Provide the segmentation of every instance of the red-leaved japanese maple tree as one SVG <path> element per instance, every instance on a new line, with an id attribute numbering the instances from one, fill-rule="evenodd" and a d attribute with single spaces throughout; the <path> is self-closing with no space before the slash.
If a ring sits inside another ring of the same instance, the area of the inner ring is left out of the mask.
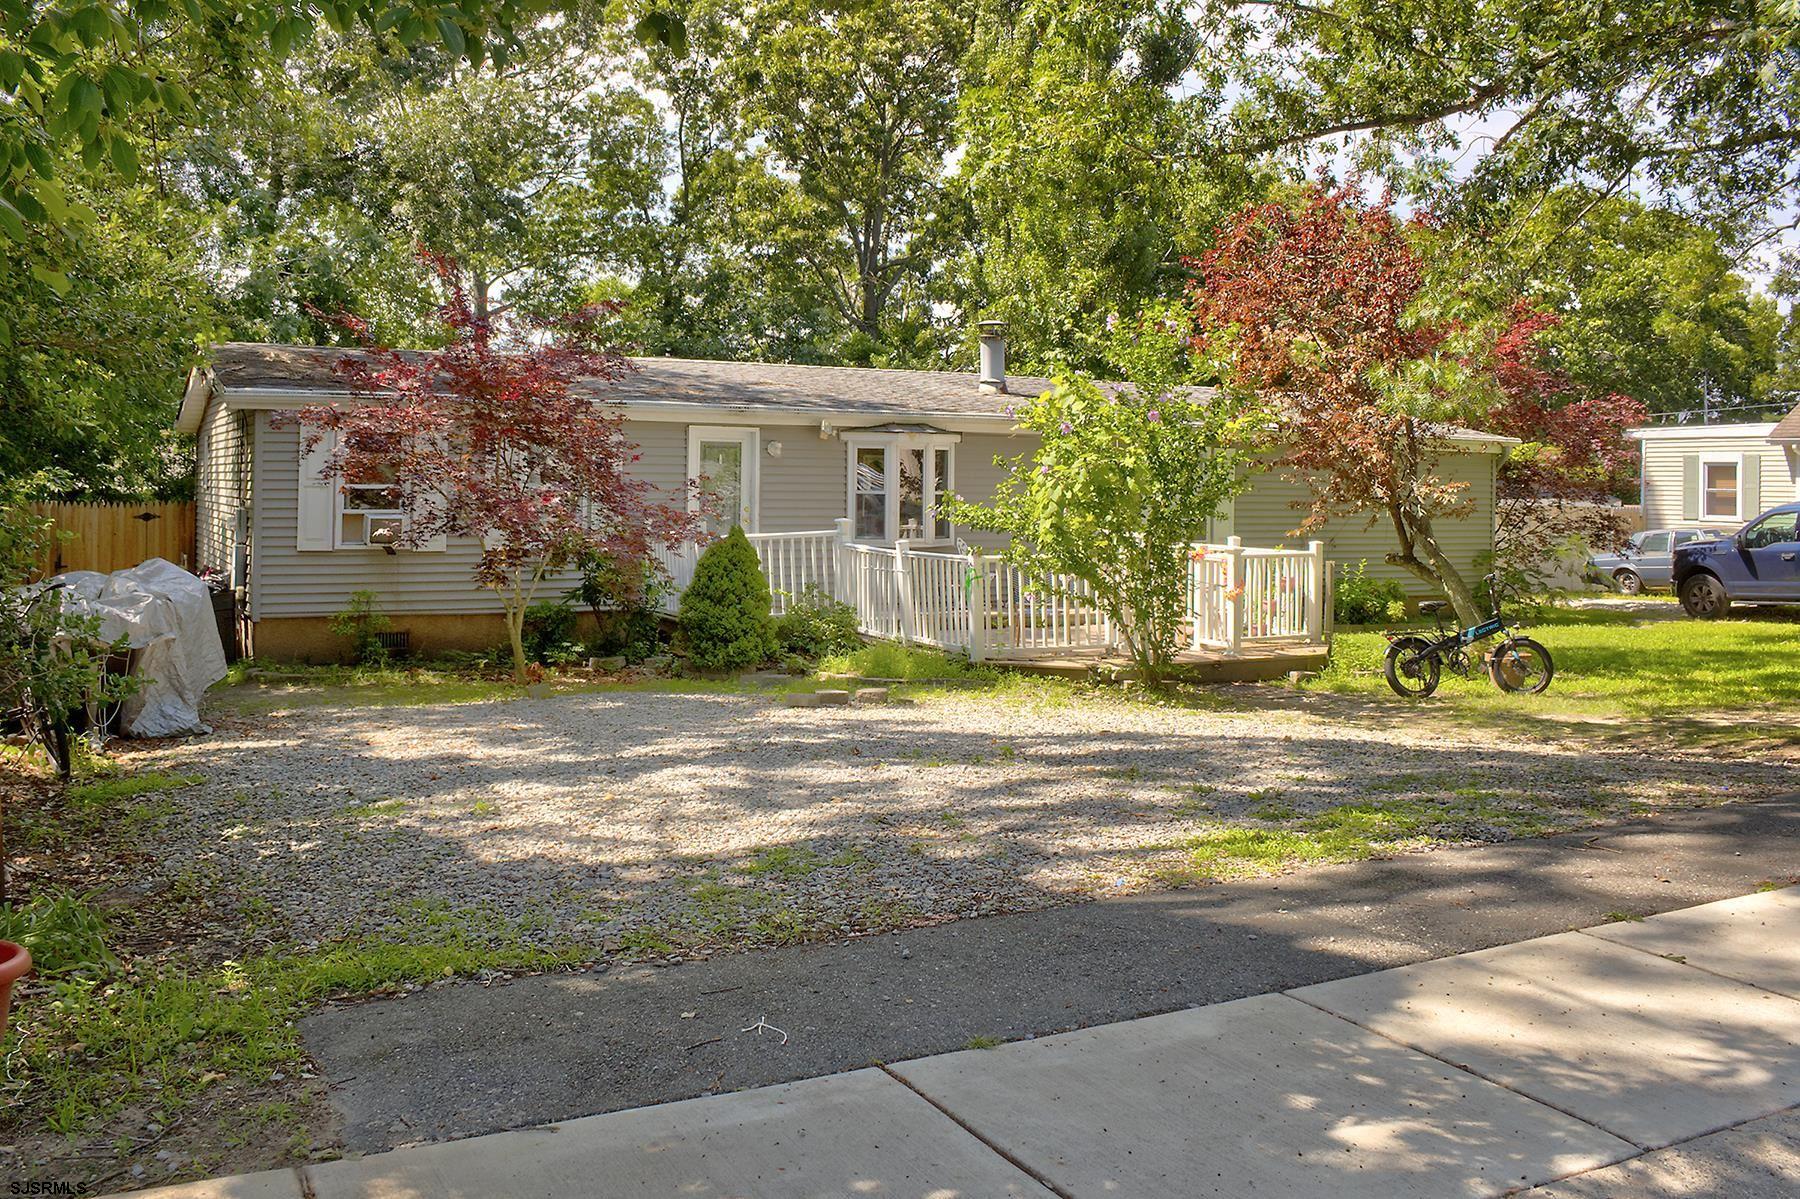
<path id="1" fill-rule="evenodd" d="M 1196 346 L 1226 385 L 1255 392 L 1272 408 L 1278 423 L 1278 465 L 1311 487 L 1310 511 L 1296 532 L 1303 535 L 1333 516 L 1390 522 L 1397 542 L 1385 560 L 1446 593 L 1466 623 L 1480 619 L 1476 595 L 1438 539 L 1436 522 L 1471 511 L 1467 484 L 1447 478 L 1439 467 L 1448 436 L 1481 388 L 1465 388 L 1465 353 L 1454 344 L 1462 331 L 1451 322 L 1422 319 L 1414 306 L 1424 290 L 1424 270 L 1409 237 L 1423 217 L 1403 222 L 1352 184 L 1329 188 L 1313 185 L 1295 205 L 1275 202 L 1247 206 L 1220 230 L 1214 245 L 1198 262 L 1190 297 L 1196 321 Z"/>
<path id="2" fill-rule="evenodd" d="M 1585 393 L 1559 365 L 1543 336 L 1561 322 L 1559 316 L 1520 300 L 1508 314 L 1508 323 L 1491 348 L 1491 367 L 1499 397 L 1486 413 L 1483 428 L 1522 440 L 1503 464 L 1497 476 L 1495 554 L 1501 566 L 1533 583 L 1543 581 L 1535 577 L 1566 545 L 1578 544 L 1590 552 L 1617 548 L 1631 530 L 1622 510 L 1613 501 L 1637 475 L 1638 453 L 1625 430 L 1649 419 L 1646 407 L 1635 398 L 1615 393 Z"/>
<path id="3" fill-rule="evenodd" d="M 350 315 L 336 318 L 366 343 L 362 354 L 344 358 L 338 369 L 357 398 L 351 403 L 311 406 L 298 414 L 308 448 L 334 438 L 322 474 L 338 482 L 388 482 L 405 519 L 394 546 L 414 550 L 441 536 L 475 539 L 483 546 L 473 579 L 498 595 L 504 614 L 516 677 L 521 683 L 531 676 L 522 636 L 525 613 L 547 581 L 589 553 L 626 565 L 646 563 L 656 542 L 677 543 L 691 536 L 694 524 L 684 499 L 674 503 L 628 469 L 640 454 L 626 436 L 621 415 L 606 403 L 603 388 L 632 369 L 628 361 L 601 341 L 607 308 L 593 305 L 545 323 L 510 322 L 504 327 L 475 315 L 450 259 L 423 253 L 448 296 L 438 312 L 449 343 L 437 351 L 403 351 L 372 344 L 366 323 Z"/>

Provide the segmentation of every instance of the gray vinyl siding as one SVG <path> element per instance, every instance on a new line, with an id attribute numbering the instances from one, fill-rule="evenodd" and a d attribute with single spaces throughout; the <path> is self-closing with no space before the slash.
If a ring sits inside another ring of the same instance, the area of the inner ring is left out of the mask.
<path id="1" fill-rule="evenodd" d="M 237 516 L 248 501 L 250 439 L 248 432 L 250 414 L 231 411 L 222 403 L 211 403 L 196 437 L 196 567 L 230 571 Z"/>
<path id="2" fill-rule="evenodd" d="M 1646 438 L 1642 443 L 1643 516 L 1645 528 L 1662 528 L 1706 519 L 1684 515 L 1684 460 L 1696 456 L 1751 454 L 1759 456 L 1757 503 L 1759 511 L 1800 498 L 1800 490 L 1795 483 L 1795 462 L 1791 452 L 1771 443 L 1760 431 L 1739 436 L 1696 435 Z M 1747 511 L 1743 516 L 1746 521 L 1757 513 Z"/>
<path id="3" fill-rule="evenodd" d="M 462 614 L 499 612 L 498 598 L 472 581 L 481 548 L 473 539 L 451 538 L 444 552 L 347 550 L 301 552 L 296 549 L 299 433 L 295 427 L 272 427 L 268 412 L 256 412 L 253 461 L 252 619 L 330 615 L 342 609 L 356 589 L 374 589 L 388 613 Z M 846 513 L 847 451 L 843 440 L 819 437 L 817 425 L 759 425 L 759 530 L 766 533 L 825 530 Z M 1456 452 L 1443 461 L 1447 477 L 1469 483 L 1473 509 L 1467 517 L 1439 523 L 1438 530 L 1458 565 L 1470 570 L 1492 543 L 1495 454 Z M 1235 503 L 1234 530 L 1249 546 L 1299 545 L 1290 532 L 1304 516 L 1291 502 L 1307 497 L 1303 486 L 1264 472 Z M 632 471 L 677 501 L 685 484 L 690 421 L 629 421 L 626 429 L 640 456 Z M 1032 448 L 1031 436 L 965 432 L 955 450 L 954 487 L 967 501 L 988 502 L 1012 459 Z M 1349 517 L 1331 522 L 1322 534 L 1332 559 L 1352 563 L 1366 558 L 1373 573 L 1401 579 L 1415 592 L 1417 581 L 1383 562 L 1394 541 L 1387 526 Z M 201 514 L 229 537 L 229 524 L 218 525 L 231 496 L 229 480 L 206 471 L 210 416 L 202 431 Z M 959 527 L 961 539 L 990 548 L 1001 543 L 995 534 Z M 545 585 L 544 595 L 554 595 L 573 582 L 573 577 Z M 209 535 L 203 529 L 201 556 L 205 564 Z M 780 457 L 769 456 L 770 442 L 781 443 Z"/>
<path id="4" fill-rule="evenodd" d="M 1235 499 L 1234 532 L 1248 547 L 1298 547 L 1313 539 L 1324 540 L 1328 559 L 1347 564 L 1367 561 L 1369 574 L 1398 580 L 1411 592 L 1424 593 L 1425 585 L 1414 576 L 1385 562 L 1385 556 L 1396 548 L 1396 536 L 1390 523 L 1361 516 L 1332 518 L 1321 530 L 1300 538 L 1291 532 L 1305 519 L 1311 495 L 1304 485 L 1272 471 L 1258 474 L 1247 491 Z M 1454 452 L 1441 459 L 1438 472 L 1448 480 L 1468 484 L 1469 511 L 1463 517 L 1434 521 L 1435 531 L 1455 565 L 1467 575 L 1475 570 L 1482 555 L 1492 550 L 1494 525 L 1495 471 L 1500 458 L 1494 453 Z"/>
<path id="5" fill-rule="evenodd" d="M 379 550 L 351 549 L 303 552 L 296 549 L 299 491 L 299 431 L 292 421 L 273 428 L 268 411 L 256 414 L 252 599 L 252 620 L 330 615 L 344 608 L 351 594 L 360 589 L 376 591 L 384 610 L 391 614 L 458 614 L 500 612 L 498 597 L 474 583 L 474 569 L 482 553 L 478 540 L 452 537 L 445 552 L 404 551 L 391 555 Z"/>
<path id="6" fill-rule="evenodd" d="M 404 551 L 391 555 L 375 550 L 297 551 L 296 545 L 299 487 L 299 431 L 293 427 L 272 427 L 267 412 L 255 413 L 256 436 L 252 619 L 330 615 L 342 609 L 356 589 L 375 590 L 388 613 L 463 614 L 500 611 L 497 596 L 475 585 L 472 574 L 482 551 L 473 539 L 450 538 L 445 552 Z M 758 524 L 762 533 L 828 530 L 846 513 L 847 453 L 844 441 L 822 438 L 814 425 L 760 425 Z M 679 503 L 685 486 L 690 422 L 627 421 L 626 432 L 640 453 L 632 471 Z M 1012 458 L 1027 444 L 1023 440 L 997 434 L 965 434 L 955 453 L 955 486 L 968 500 L 985 501 L 1004 472 L 991 462 L 996 455 Z M 552 596 L 573 583 L 573 578 L 546 585 L 543 594 Z M 992 535 L 964 533 L 969 541 L 990 544 Z M 768 455 L 770 442 L 781 442 L 781 456 Z"/>

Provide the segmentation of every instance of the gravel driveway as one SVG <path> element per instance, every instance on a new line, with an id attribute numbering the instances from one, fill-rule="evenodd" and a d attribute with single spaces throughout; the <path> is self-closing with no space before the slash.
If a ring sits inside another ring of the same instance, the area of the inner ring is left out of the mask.
<path id="1" fill-rule="evenodd" d="M 857 709 L 785 709 L 765 695 L 598 691 L 536 700 L 402 708 L 315 707 L 224 721 L 215 736 L 149 753 L 161 766 L 204 774 L 162 835 L 162 870 L 219 880 L 268 938 L 303 945 L 346 934 L 408 935 L 435 927 L 546 944 L 584 943 L 645 956 L 810 939 L 1000 911 L 1020 911 L 1165 884 L 1189 857 L 1195 839 L 1230 829 L 1303 830 L 1309 816 L 1354 804 L 1402 804 L 1427 814 L 1431 840 L 1499 840 L 1512 834 L 1511 812 L 1577 822 L 1632 808 L 1778 794 L 1786 767 L 1748 762 L 1693 765 L 1420 729 L 1405 718 L 1382 728 L 1332 717 L 1330 706 L 1273 697 L 1255 707 L 1176 708 L 1088 697 L 1043 701 L 970 692 L 931 693 L 914 702 Z"/>

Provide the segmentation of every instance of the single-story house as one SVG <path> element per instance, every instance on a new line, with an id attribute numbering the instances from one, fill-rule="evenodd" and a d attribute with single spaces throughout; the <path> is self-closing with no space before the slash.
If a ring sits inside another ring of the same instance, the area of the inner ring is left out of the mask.
<path id="1" fill-rule="evenodd" d="M 1776 423 L 1670 424 L 1633 429 L 1628 435 L 1641 444 L 1641 499 L 1645 528 L 1656 529 L 1692 523 L 1745 523 L 1766 509 L 1800 499 L 1800 408 L 1800 403 Z"/>
<path id="2" fill-rule="evenodd" d="M 849 517 L 857 540 L 885 544 L 905 535 L 915 547 L 993 544 L 978 531 L 955 528 L 936 516 L 933 497 L 953 491 L 976 503 L 990 498 L 1009 461 L 1033 448 L 1008 408 L 1049 388 L 1048 378 L 1005 376 L 1003 341 L 989 332 L 980 374 L 639 357 L 623 380 L 595 386 L 595 397 L 620 408 L 646 478 L 677 496 L 697 477 L 732 496 L 747 533 L 823 531 Z M 301 456 L 301 430 L 277 414 L 351 396 L 336 366 L 351 349 L 235 343 L 218 346 L 210 363 L 191 372 L 177 426 L 197 437 L 197 566 L 228 573 L 239 596 L 246 652 L 278 660 L 335 660 L 345 648 L 327 624 L 358 589 L 372 590 L 413 649 L 487 648 L 503 640 L 497 599 L 471 580 L 480 547 L 475 541 L 450 538 L 416 551 L 383 552 L 380 533 L 404 517 L 361 506 Z M 1443 473 L 1468 485 L 1473 504 L 1468 517 L 1440 524 L 1439 534 L 1456 561 L 1471 568 L 1492 545 L 1495 469 L 1511 440 L 1460 430 L 1446 441 Z M 1213 541 L 1235 534 L 1251 547 L 1290 543 L 1306 489 L 1271 473 L 1259 476 L 1208 532 Z M 1327 556 L 1419 584 L 1381 562 L 1393 537 L 1386 524 L 1356 521 L 1326 530 Z"/>

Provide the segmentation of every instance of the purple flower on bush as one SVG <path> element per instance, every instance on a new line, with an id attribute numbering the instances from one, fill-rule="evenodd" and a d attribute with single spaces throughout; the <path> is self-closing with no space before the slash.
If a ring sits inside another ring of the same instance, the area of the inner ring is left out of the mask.
<path id="1" fill-rule="evenodd" d="M 1156 409 L 1152 409 L 1147 413 L 1148 420 L 1152 423 L 1160 423 L 1160 412 Z"/>
<path id="2" fill-rule="evenodd" d="M 1051 470 L 1050 466 L 1047 464 L 1042 464 L 1039 468 L 1040 475 L 1048 475 Z"/>
<path id="3" fill-rule="evenodd" d="M 1060 426 L 1060 432 L 1065 435 L 1072 433 L 1072 425 L 1068 422 L 1062 422 Z"/>

